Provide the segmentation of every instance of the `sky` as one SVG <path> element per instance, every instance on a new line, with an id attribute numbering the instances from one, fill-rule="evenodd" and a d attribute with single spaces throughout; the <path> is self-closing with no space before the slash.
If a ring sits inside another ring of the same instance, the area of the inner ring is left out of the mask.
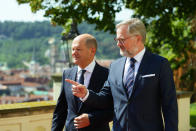
<path id="1" fill-rule="evenodd" d="M 30 6 L 27 4 L 17 5 L 19 4 L 15 1 L 17 0 L 0 0 L 0 22 L 9 21 L 18 21 L 31 22 L 38 21 L 49 20 L 48 18 L 44 17 L 43 18 L 44 13 L 43 11 L 39 11 L 35 13 L 32 13 L 31 10 Z M 130 18 L 132 11 L 128 9 L 123 9 L 120 13 L 116 14 L 116 20 L 124 20 Z"/>

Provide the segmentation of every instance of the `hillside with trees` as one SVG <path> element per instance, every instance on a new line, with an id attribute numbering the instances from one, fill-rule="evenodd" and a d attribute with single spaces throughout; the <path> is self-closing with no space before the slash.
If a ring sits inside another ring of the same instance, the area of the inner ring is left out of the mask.
<path id="1" fill-rule="evenodd" d="M 56 43 L 59 49 L 62 44 L 61 40 L 63 28 L 59 26 L 52 26 L 49 21 L 37 22 L 16 22 L 6 21 L 4 22 L 0 22 L 0 64 L 7 63 L 8 68 L 25 68 L 23 61 L 30 61 L 33 59 L 40 63 L 41 65 L 48 64 L 49 64 L 49 58 L 45 56 L 45 52 L 50 48 L 48 41 L 51 38 L 55 38 Z M 113 39 L 115 36 L 110 34 L 109 32 L 97 31 L 95 31 L 95 25 L 90 25 L 86 23 L 80 23 L 82 24 L 78 25 L 78 29 L 80 34 L 85 33 L 89 33 L 95 36 L 97 40 L 99 45 L 98 44 L 97 58 L 100 59 L 114 59 L 118 57 L 119 57 L 119 50 L 116 45 L 116 44 Z"/>

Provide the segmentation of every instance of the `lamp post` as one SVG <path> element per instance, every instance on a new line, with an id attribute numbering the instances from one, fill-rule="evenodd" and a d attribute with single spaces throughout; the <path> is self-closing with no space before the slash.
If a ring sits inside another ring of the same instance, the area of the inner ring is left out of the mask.
<path id="1" fill-rule="evenodd" d="M 72 65 L 71 50 L 71 44 L 74 38 L 79 35 L 79 33 L 77 27 L 77 23 L 73 22 L 72 21 L 70 32 L 67 34 L 62 36 L 62 38 L 61 38 L 63 42 L 63 45 L 66 44 L 66 48 L 64 45 L 64 51 L 66 60 L 68 63 L 69 67 L 72 67 L 73 63 Z"/>

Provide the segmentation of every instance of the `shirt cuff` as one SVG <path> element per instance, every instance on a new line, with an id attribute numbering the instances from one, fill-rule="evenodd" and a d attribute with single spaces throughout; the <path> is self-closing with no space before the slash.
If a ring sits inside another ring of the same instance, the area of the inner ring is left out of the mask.
<path id="1" fill-rule="evenodd" d="M 85 97 L 84 98 L 80 98 L 81 101 L 84 102 L 86 101 L 89 95 L 89 91 L 87 89 L 87 93 Z"/>

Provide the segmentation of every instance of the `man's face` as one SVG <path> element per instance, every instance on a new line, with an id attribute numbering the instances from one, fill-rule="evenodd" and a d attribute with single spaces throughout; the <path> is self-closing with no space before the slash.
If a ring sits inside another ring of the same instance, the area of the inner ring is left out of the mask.
<path id="1" fill-rule="evenodd" d="M 120 49 L 120 53 L 122 56 L 133 57 L 134 57 L 137 52 L 138 52 L 137 37 L 136 35 L 132 35 L 128 33 L 128 25 L 121 25 L 118 29 L 117 27 L 116 35 L 117 35 L 116 39 L 117 41 L 117 45 Z"/>
<path id="2" fill-rule="evenodd" d="M 72 54 L 73 62 L 82 68 L 84 68 L 91 62 L 94 57 L 94 55 L 91 50 L 93 49 L 91 48 L 87 48 L 86 44 L 85 43 L 85 39 L 83 38 L 77 37 L 79 38 L 74 39 L 72 43 Z"/>

